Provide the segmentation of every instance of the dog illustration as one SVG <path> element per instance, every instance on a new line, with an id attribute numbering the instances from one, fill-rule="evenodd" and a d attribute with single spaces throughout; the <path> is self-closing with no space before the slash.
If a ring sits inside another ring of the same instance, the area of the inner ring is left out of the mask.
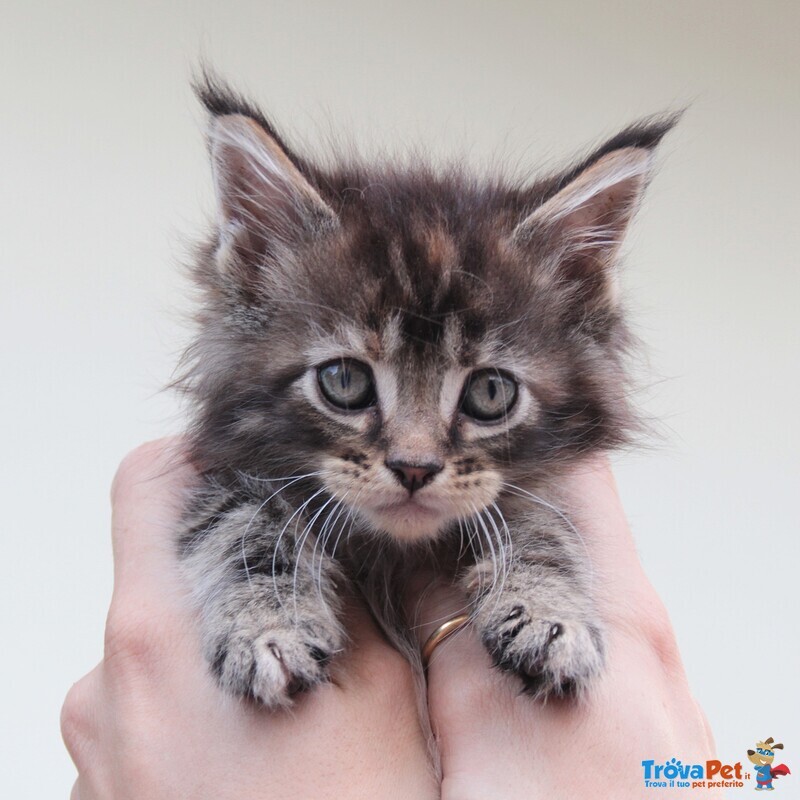
<path id="1" fill-rule="evenodd" d="M 784 764 L 772 767 L 776 750 L 783 750 L 785 746 L 781 743 L 774 743 L 774 739 L 771 737 L 763 741 L 756 742 L 756 750 L 747 750 L 747 757 L 755 765 L 756 779 L 757 783 L 756 790 L 774 790 L 772 783 L 773 779 L 790 774 L 789 768 Z"/>

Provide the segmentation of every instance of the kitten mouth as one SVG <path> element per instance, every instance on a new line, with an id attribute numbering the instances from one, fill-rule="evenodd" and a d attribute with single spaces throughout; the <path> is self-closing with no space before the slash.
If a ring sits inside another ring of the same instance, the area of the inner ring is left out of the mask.
<path id="1" fill-rule="evenodd" d="M 391 503 L 385 503 L 366 510 L 367 516 L 376 527 L 385 531 L 400 539 L 410 539 L 427 538 L 437 535 L 446 521 L 447 516 L 442 510 L 421 502 L 415 497 L 410 497 Z"/>
<path id="2" fill-rule="evenodd" d="M 375 511 L 382 514 L 395 514 L 399 513 L 410 514 L 415 514 L 441 517 L 441 513 L 439 510 L 421 502 L 417 498 L 412 496 L 399 501 L 382 505 L 375 508 Z"/>

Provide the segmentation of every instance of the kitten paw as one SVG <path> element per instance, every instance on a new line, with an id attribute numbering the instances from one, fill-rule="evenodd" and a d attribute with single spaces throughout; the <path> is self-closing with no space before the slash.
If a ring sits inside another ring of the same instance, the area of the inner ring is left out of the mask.
<path id="1" fill-rule="evenodd" d="M 604 642 L 599 626 L 580 619 L 572 619 L 537 607 L 535 603 L 526 603 L 516 598 L 505 603 L 501 602 L 488 614 L 480 627 L 482 640 L 497 667 L 518 674 L 523 681 L 526 692 L 540 699 L 580 694 L 601 671 L 604 661 Z"/>
<path id="2" fill-rule="evenodd" d="M 340 631 L 326 630 L 321 626 L 302 621 L 293 626 L 264 625 L 263 632 L 253 635 L 248 631 L 234 630 L 217 642 L 211 657 L 211 667 L 222 688 L 234 695 L 251 698 L 271 709 L 290 706 L 293 696 L 329 680 L 328 665 L 336 651 L 341 650 L 342 638 Z"/>

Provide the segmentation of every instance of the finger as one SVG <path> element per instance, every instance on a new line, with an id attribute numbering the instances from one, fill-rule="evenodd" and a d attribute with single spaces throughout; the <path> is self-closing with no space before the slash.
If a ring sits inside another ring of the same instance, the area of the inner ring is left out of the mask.
<path id="1" fill-rule="evenodd" d="M 70 755 L 79 772 L 87 767 L 98 740 L 98 715 L 100 672 L 101 667 L 98 666 L 72 686 L 68 692 L 61 710 L 60 726 L 63 740 Z"/>
<path id="2" fill-rule="evenodd" d="M 423 588 L 415 587 L 414 596 L 408 599 L 410 613 L 411 625 L 421 651 L 432 635 L 444 624 L 471 611 L 472 605 L 464 591 L 456 585 L 436 580 L 429 580 Z"/>
<path id="3" fill-rule="evenodd" d="M 599 457 L 588 460 L 566 478 L 562 486 L 562 507 L 582 542 L 592 581 L 593 593 L 607 624 L 630 627 L 645 619 L 660 621 L 665 617 L 665 612 L 642 567 L 631 530 L 622 506 L 616 483 L 607 457 Z"/>
<path id="4" fill-rule="evenodd" d="M 515 704 L 520 695 L 519 686 L 508 676 L 492 668 L 489 656 L 471 625 L 467 625 L 437 646 L 430 657 L 427 670 L 428 706 L 432 728 L 440 755 L 443 784 L 449 785 L 449 796 L 483 798 L 538 796 L 539 784 L 529 767 L 533 751 L 523 731 L 518 730 L 519 710 Z M 538 725 L 538 720 L 532 716 L 529 726 Z"/>
<path id="5" fill-rule="evenodd" d="M 174 556 L 175 536 L 186 492 L 195 478 L 195 472 L 186 462 L 183 441 L 177 438 L 168 438 L 146 444 L 131 452 L 122 462 L 112 485 L 112 535 L 114 559 L 115 598 L 131 596 L 140 599 L 154 594 L 160 597 L 166 585 L 174 585 Z"/>
<path id="6" fill-rule="evenodd" d="M 95 790 L 91 785 L 89 780 L 83 775 L 79 775 L 72 788 L 70 796 L 70 800 L 94 800 L 101 797 L 110 797 L 110 795 Z"/>
<path id="7" fill-rule="evenodd" d="M 374 683 L 376 678 L 381 681 L 392 671 L 410 671 L 410 665 L 388 640 L 381 630 L 367 608 L 362 598 L 348 594 L 344 599 L 341 615 L 341 622 L 347 632 L 348 642 L 343 651 L 334 658 L 331 664 L 331 676 L 334 684 L 343 689 L 363 689 L 365 683 Z"/>
<path id="8" fill-rule="evenodd" d="M 586 534 L 585 541 L 592 557 L 601 559 L 605 566 L 604 556 L 607 551 L 612 551 L 616 555 L 630 551 L 635 557 L 635 547 L 620 499 L 615 479 L 608 460 L 605 456 L 588 459 L 566 476 L 561 486 L 562 507 L 580 534 Z"/>

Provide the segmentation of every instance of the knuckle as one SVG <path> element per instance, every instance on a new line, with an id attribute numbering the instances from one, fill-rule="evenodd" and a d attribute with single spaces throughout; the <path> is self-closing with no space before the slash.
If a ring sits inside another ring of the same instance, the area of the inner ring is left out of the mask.
<path id="1" fill-rule="evenodd" d="M 673 627 L 666 609 L 661 601 L 654 593 L 640 606 L 638 624 L 638 631 L 639 635 L 653 652 L 662 666 L 669 672 L 682 671 L 682 663 Z"/>
<path id="2" fill-rule="evenodd" d="M 158 660 L 161 648 L 159 642 L 159 634 L 152 624 L 149 616 L 140 611 L 120 611 L 112 606 L 106 622 L 104 643 L 106 663 L 117 668 L 122 665 L 143 672 L 148 672 L 154 668 Z"/>
<path id="3" fill-rule="evenodd" d="M 413 674 L 408 661 L 397 651 L 382 642 L 375 642 L 363 647 L 358 654 L 359 658 L 356 667 L 362 677 L 377 685 L 393 687 L 396 691 L 401 692 L 408 686 L 413 686 Z"/>
<path id="4" fill-rule="evenodd" d="M 124 457 L 118 467 L 112 482 L 110 493 L 112 504 L 116 503 L 130 492 L 131 488 L 152 476 L 153 466 L 163 460 L 170 447 L 175 445 L 175 440 L 168 438 L 148 442 L 138 446 Z"/>
<path id="5" fill-rule="evenodd" d="M 397 697 L 414 696 L 415 688 L 413 671 L 407 659 L 400 653 L 383 641 L 371 640 L 359 642 L 357 648 L 344 655 L 341 660 L 337 658 L 333 660 L 331 669 L 334 677 L 334 685 L 345 691 L 349 691 L 356 687 L 370 696 L 376 707 L 382 708 L 388 705 L 387 713 L 391 713 Z"/>
<path id="6" fill-rule="evenodd" d="M 399 694 L 412 695 L 414 691 L 414 674 L 408 661 L 395 651 L 388 651 L 381 662 L 380 669 L 380 677 L 385 686 L 390 687 Z M 391 693 L 381 694 L 388 702 L 392 702 Z"/>
<path id="7" fill-rule="evenodd" d="M 513 692 L 518 692 L 516 683 L 511 683 L 509 676 L 483 669 L 476 670 L 473 665 L 459 664 L 445 677 L 437 672 L 432 683 L 432 700 L 434 715 L 443 728 L 459 730 L 468 728 L 476 718 L 486 720 L 498 718 L 513 719 L 513 708 L 507 708 L 508 698 L 516 696 L 508 688 L 513 686 Z"/>
<path id="8" fill-rule="evenodd" d="M 94 699 L 93 695 L 94 691 L 92 678 L 91 674 L 84 677 L 73 685 L 68 691 L 61 709 L 60 720 L 60 728 L 62 737 L 67 748 L 78 768 L 82 769 L 83 755 L 94 735 L 94 726 L 91 710 Z"/>

